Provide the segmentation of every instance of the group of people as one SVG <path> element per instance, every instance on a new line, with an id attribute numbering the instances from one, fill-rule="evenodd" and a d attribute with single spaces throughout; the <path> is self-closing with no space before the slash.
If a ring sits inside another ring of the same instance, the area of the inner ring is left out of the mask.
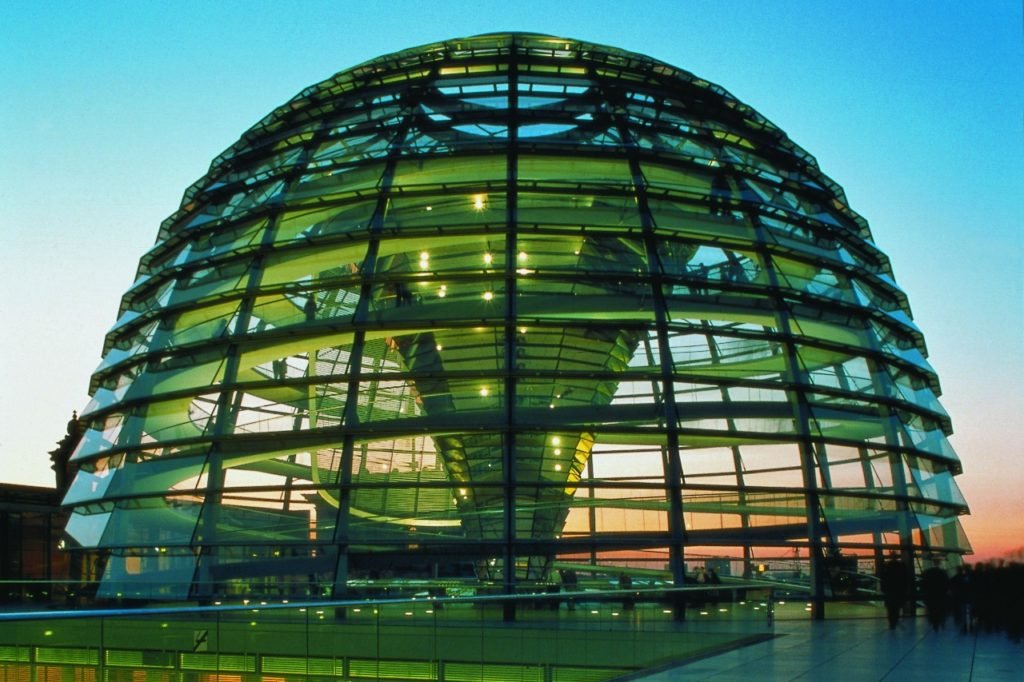
<path id="1" fill-rule="evenodd" d="M 915 587 L 912 571 L 898 557 L 891 557 L 884 564 L 879 576 L 890 628 L 896 628 L 902 611 L 911 599 L 919 599 L 924 605 L 928 622 L 935 631 L 943 630 L 950 616 L 961 633 L 1005 631 L 1013 641 L 1020 642 L 1024 636 L 1024 564 L 1011 562 L 964 564 L 951 576 L 938 561 L 923 571 Z"/>

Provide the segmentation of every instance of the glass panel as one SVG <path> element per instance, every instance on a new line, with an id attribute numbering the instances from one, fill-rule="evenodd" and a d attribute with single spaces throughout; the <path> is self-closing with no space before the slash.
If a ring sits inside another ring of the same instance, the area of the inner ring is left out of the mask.
<path id="1" fill-rule="evenodd" d="M 445 380 L 435 374 L 443 370 L 453 372 L 469 371 L 474 373 L 497 370 L 505 366 L 504 357 L 504 330 L 485 327 L 477 327 L 470 329 L 448 329 L 395 336 L 390 339 L 389 344 L 401 358 L 403 368 L 416 374 L 413 378 L 421 393 L 429 395 L 434 392 L 433 384 Z"/>
<path id="2" fill-rule="evenodd" d="M 743 213 L 738 211 L 726 215 L 712 214 L 707 206 L 695 200 L 692 204 L 678 197 L 665 198 L 652 196 L 647 201 L 657 226 L 656 231 L 661 234 L 702 241 L 748 246 L 755 241 L 755 236 L 748 217 Z"/>
<path id="3" fill-rule="evenodd" d="M 481 321 L 489 319 L 504 319 L 505 313 L 504 279 L 499 277 L 464 279 L 439 278 L 424 287 L 401 281 L 375 285 L 371 293 L 370 310 L 371 319 L 376 322 L 386 323 L 433 322 L 442 320 Z"/>
<path id="4" fill-rule="evenodd" d="M 517 242 L 518 251 L 516 267 L 519 273 L 577 273 L 583 275 L 614 273 L 621 273 L 633 275 L 643 275 L 647 273 L 647 266 L 643 243 L 638 239 L 597 235 L 581 237 L 577 235 L 519 235 Z"/>
<path id="5" fill-rule="evenodd" d="M 322 207 L 314 207 L 286 212 L 279 218 L 275 233 L 275 242 L 280 244 L 296 241 L 312 241 L 340 234 L 364 232 L 368 229 L 370 221 L 377 204 L 376 199 L 338 206 Z"/>
<path id="6" fill-rule="evenodd" d="M 198 500 L 177 498 L 165 499 L 159 497 L 118 503 L 113 512 L 103 536 L 102 546 L 155 547 L 167 545 L 187 545 L 191 540 L 195 531 L 201 505 Z"/>
<path id="7" fill-rule="evenodd" d="M 800 448 L 795 444 L 782 443 L 778 444 L 741 445 L 740 454 L 743 465 L 743 474 L 746 485 L 753 486 L 786 487 L 803 488 L 803 481 Z M 805 501 L 800 499 L 800 506 L 804 507 Z M 803 516 L 805 512 L 801 509 L 797 513 Z"/>
<path id="8" fill-rule="evenodd" d="M 670 321 L 705 320 L 713 324 L 738 325 L 745 324 L 754 329 L 774 328 L 776 324 L 776 315 L 768 298 L 759 294 L 744 293 L 740 294 L 717 289 L 689 286 L 665 286 L 666 305 Z"/>
<path id="9" fill-rule="evenodd" d="M 505 236 L 500 235 L 479 235 L 439 236 L 432 238 L 427 245 L 420 238 L 404 240 L 392 239 L 382 241 L 376 263 L 376 272 L 380 274 L 397 274 L 412 275 L 416 281 L 405 284 L 414 292 L 429 287 L 431 277 L 439 273 L 464 272 L 504 272 L 505 254 Z"/>
<path id="10" fill-rule="evenodd" d="M 641 224 L 637 203 L 632 193 L 624 196 L 589 194 L 582 190 L 574 191 L 570 194 L 540 193 L 522 190 L 518 195 L 518 223 L 523 237 L 527 236 L 522 229 L 526 227 L 563 228 L 567 235 L 578 240 L 579 246 L 572 249 L 574 253 L 578 248 L 582 251 L 584 240 L 581 236 L 581 230 L 585 230 L 588 234 L 602 231 L 615 232 L 617 237 L 632 228 L 639 232 Z"/>
<path id="11" fill-rule="evenodd" d="M 776 340 L 711 334 L 713 328 L 709 325 L 706 332 L 672 332 L 669 337 L 670 349 L 678 371 L 736 378 L 781 379 L 786 370 L 786 360 L 782 344 Z"/>
<path id="12" fill-rule="evenodd" d="M 406 190 L 421 187 L 447 187 L 460 184 L 504 183 L 507 179 L 507 164 L 505 155 L 491 155 L 487 156 L 473 156 L 430 158 L 418 158 L 414 160 L 402 160 L 397 164 L 393 184 Z"/>
<path id="13" fill-rule="evenodd" d="M 286 250 L 277 252 L 267 259 L 260 284 L 264 286 L 337 278 L 351 277 L 360 271 L 367 247 L 364 242 L 344 245 L 334 245 L 322 247 Z"/>
<path id="14" fill-rule="evenodd" d="M 355 166 L 341 167 L 304 174 L 289 190 L 284 200 L 290 204 L 310 198 L 318 203 L 328 200 L 339 200 L 368 197 L 374 194 L 384 170 L 384 165 L 379 162 Z"/>
<path id="15" fill-rule="evenodd" d="M 76 510 L 70 516 L 64 532 L 79 546 L 85 548 L 98 547 L 111 516 L 111 512 L 99 513 L 86 513 Z"/>
<path id="16" fill-rule="evenodd" d="M 179 554 L 169 549 L 167 552 L 144 556 L 113 554 L 107 561 L 102 583 L 97 594 L 99 598 L 114 599 L 126 598 L 133 599 L 183 600 L 188 598 L 190 586 L 195 573 L 196 557 L 193 553 Z"/>
<path id="17" fill-rule="evenodd" d="M 442 229 L 470 225 L 486 226 L 490 229 L 503 229 L 506 223 L 506 195 L 499 191 L 476 192 L 465 194 L 457 193 L 456 188 L 446 189 L 445 193 L 432 196 L 398 194 L 391 198 L 383 224 L 385 229 L 396 229 L 402 232 L 414 231 L 436 233 Z"/>
<path id="18" fill-rule="evenodd" d="M 518 294 L 517 307 L 520 318 L 531 318 L 542 321 L 569 320 L 618 320 L 626 324 L 654 320 L 649 284 L 641 281 L 627 281 L 603 282 L 599 280 L 569 280 L 524 276 L 518 279 Z"/>
<path id="19" fill-rule="evenodd" d="M 697 197 L 703 198 L 711 195 L 712 181 L 711 173 L 689 168 L 671 167 L 645 162 L 642 165 L 642 171 L 649 186 L 660 189 L 667 189 L 686 194 L 692 194 Z"/>
<path id="20" fill-rule="evenodd" d="M 562 186 L 571 185 L 575 187 L 600 186 L 607 189 L 610 185 L 617 185 L 624 189 L 632 188 L 632 179 L 626 159 L 570 157 L 556 158 L 523 154 L 518 158 L 518 180 L 524 188 L 536 186 Z"/>
<path id="21" fill-rule="evenodd" d="M 231 332 L 231 323 L 236 317 L 241 301 L 235 300 L 202 307 L 191 307 L 187 309 L 166 314 L 152 333 L 148 346 L 149 350 L 169 349 L 186 344 L 220 338 Z"/>

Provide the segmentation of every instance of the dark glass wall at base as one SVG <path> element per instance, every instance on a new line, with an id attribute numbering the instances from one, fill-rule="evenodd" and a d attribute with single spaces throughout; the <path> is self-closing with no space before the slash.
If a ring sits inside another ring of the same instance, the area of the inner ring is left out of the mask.
<path id="1" fill-rule="evenodd" d="M 0 486 L 0 604 L 49 603 L 56 599 L 61 599 L 79 561 L 58 550 L 68 516 L 60 507 L 60 492 L 54 489 L 6 484 Z"/>

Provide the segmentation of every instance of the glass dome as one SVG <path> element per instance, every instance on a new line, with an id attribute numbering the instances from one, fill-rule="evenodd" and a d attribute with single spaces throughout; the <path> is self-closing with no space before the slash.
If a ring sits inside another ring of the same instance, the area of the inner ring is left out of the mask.
<path id="1" fill-rule="evenodd" d="M 643 565 L 682 585 L 687 562 L 722 557 L 746 574 L 765 559 L 805 557 L 817 592 L 827 589 L 837 559 L 877 561 L 884 552 L 961 554 L 969 549 L 956 518 L 967 509 L 952 477 L 960 471 L 921 333 L 865 221 L 848 206 L 842 189 L 777 127 L 712 83 L 657 60 L 601 45 L 541 35 L 493 34 L 438 43 L 373 59 L 306 89 L 246 132 L 186 191 L 180 208 L 161 225 L 156 245 L 143 257 L 92 381 L 87 431 L 72 460 L 80 468 L 64 502 L 74 510 L 66 531 L 76 547 L 103 551 L 105 593 L 179 598 L 272 590 L 339 597 L 363 578 L 449 577 L 515 588 L 548 580 L 566 566 Z"/>

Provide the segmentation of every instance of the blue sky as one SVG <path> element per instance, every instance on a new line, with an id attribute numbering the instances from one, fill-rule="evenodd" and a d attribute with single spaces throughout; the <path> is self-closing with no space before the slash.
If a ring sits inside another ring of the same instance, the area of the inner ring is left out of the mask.
<path id="1" fill-rule="evenodd" d="M 211 159 L 271 110 L 311 83 L 380 54 L 451 37 L 506 30 L 534 31 L 600 42 L 650 55 L 718 83 L 773 121 L 819 160 L 822 169 L 845 188 L 852 206 L 870 222 L 877 244 L 889 254 L 939 372 L 966 474 L 959 479 L 974 515 L 964 523 L 979 555 L 1024 544 L 1021 455 L 1024 369 L 1024 43 L 1018 0 L 813 2 L 703 1 L 649 2 L 255 2 L 11 2 L 0 8 L 0 272 L 4 324 L 0 330 L 0 375 L 6 379 L 0 402 L 0 481 L 42 485 L 53 483 L 46 453 L 63 434 L 69 414 L 87 403 L 87 386 L 122 294 L 132 282 L 138 258 L 153 244 L 160 221 L 175 209 L 185 188 L 204 173 Z"/>

